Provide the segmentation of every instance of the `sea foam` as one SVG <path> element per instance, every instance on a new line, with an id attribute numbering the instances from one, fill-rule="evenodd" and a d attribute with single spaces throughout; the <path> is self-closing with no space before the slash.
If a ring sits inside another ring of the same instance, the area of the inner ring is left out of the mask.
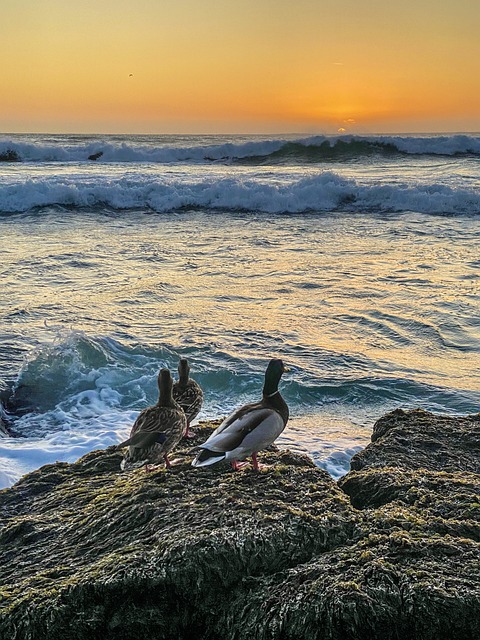
<path id="1" fill-rule="evenodd" d="M 116 177 L 109 175 L 49 176 L 0 182 L 0 211 L 4 213 L 25 212 L 39 207 L 54 206 L 74 208 L 93 208 L 104 207 L 115 210 L 144 209 L 158 213 L 175 211 L 187 208 L 201 208 L 214 211 L 250 211 L 274 214 L 335 211 L 386 212 L 416 211 L 420 213 L 467 214 L 480 214 L 480 191 L 473 186 L 453 187 L 441 183 L 423 184 L 402 183 L 390 184 L 363 184 L 352 178 L 347 178 L 329 170 L 299 179 L 255 179 L 240 177 L 170 177 L 166 175 L 156 177 L 149 174 L 139 174 Z"/>
<path id="2" fill-rule="evenodd" d="M 321 162 L 335 157 L 352 158 L 375 154 L 388 154 L 395 153 L 417 155 L 480 155 L 480 135 L 456 135 L 416 136 L 363 136 L 353 135 L 331 136 L 315 136 L 293 139 L 275 138 L 207 145 L 200 143 L 189 146 L 169 145 L 165 139 L 156 143 L 153 135 L 150 144 L 143 144 L 130 135 L 128 142 L 113 142 L 106 137 L 83 141 L 81 137 L 71 141 L 66 140 L 57 144 L 25 140 L 12 137 L 0 140 L 0 161 L 39 162 L 88 162 L 91 156 L 97 156 L 97 163 L 167 163 L 190 162 L 205 163 L 247 160 L 266 162 L 294 162 L 307 159 L 312 162 Z"/>
<path id="3" fill-rule="evenodd" d="M 90 451 L 115 445 L 126 438 L 140 410 L 154 403 L 158 397 L 157 377 L 159 368 L 166 366 L 174 372 L 180 356 L 188 356 L 195 378 L 205 391 L 205 402 L 199 419 L 220 418 L 240 405 L 257 399 L 262 385 L 265 361 L 254 357 L 249 359 L 220 350 L 214 346 L 180 352 L 168 346 L 137 345 L 133 347 L 109 337 L 89 336 L 81 331 L 58 331 L 53 343 L 32 350 L 20 371 L 9 396 L 9 426 L 15 437 L 0 438 L 0 488 L 10 486 L 23 475 L 43 465 L 58 462 L 73 462 Z M 343 355 L 338 357 L 327 350 L 319 349 L 314 356 L 319 366 L 313 373 L 294 364 L 294 373 L 287 374 L 282 381 L 282 393 L 291 408 L 291 419 L 277 444 L 296 451 L 310 452 L 317 464 L 337 478 L 348 471 L 349 458 L 369 441 L 370 427 L 361 427 L 361 422 L 371 424 L 371 415 L 400 405 L 408 406 L 412 398 L 432 410 L 444 413 L 452 403 L 450 390 L 384 374 L 381 378 L 361 376 L 362 362 Z M 454 403 L 458 412 L 468 412 L 478 394 L 463 394 L 456 392 Z M 339 369 L 344 366 L 357 373 L 349 379 L 341 379 L 335 374 L 335 361 Z M 291 351 L 284 345 L 286 361 L 295 363 L 295 348 Z M 355 414 L 356 426 L 352 429 L 349 411 Z M 312 407 L 320 409 L 320 413 L 312 413 Z"/>

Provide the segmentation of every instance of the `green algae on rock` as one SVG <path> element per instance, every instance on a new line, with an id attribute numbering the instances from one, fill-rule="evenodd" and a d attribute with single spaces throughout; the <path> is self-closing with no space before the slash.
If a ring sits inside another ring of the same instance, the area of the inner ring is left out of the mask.
<path id="1" fill-rule="evenodd" d="M 49 465 L 22 478 L 15 486 L 0 493 L 0 566 L 0 637 L 21 640 L 134 640 L 146 637 L 206 640 L 364 640 L 453 640 L 480 638 L 480 566 L 478 480 L 477 473 L 379 466 L 382 441 L 390 429 L 376 440 L 375 466 L 351 472 L 338 484 L 306 457 L 273 448 L 261 455 L 265 470 L 233 472 L 224 463 L 194 471 L 189 465 L 192 455 L 188 449 L 177 451 L 177 464 L 170 470 L 119 472 L 120 453 L 111 450 L 92 452 L 74 464 Z M 204 441 L 215 425 L 203 424 L 188 448 Z M 440 430 L 451 423 L 439 421 Z"/>
<path id="2" fill-rule="evenodd" d="M 373 426 L 372 443 L 352 458 L 352 470 L 337 483 L 350 497 L 354 507 L 363 510 L 365 524 L 369 523 L 375 550 L 369 549 L 368 557 L 375 559 L 383 538 L 388 534 L 390 553 L 386 549 L 381 555 L 382 562 L 388 562 L 393 550 L 394 567 L 405 603 L 417 601 L 410 617 L 418 621 L 417 638 L 480 638 L 480 415 L 460 417 L 438 416 L 422 410 L 403 411 L 396 410 L 383 417 Z M 402 631 L 398 637 L 405 637 L 405 628 L 398 623 Z"/>
<path id="3" fill-rule="evenodd" d="M 370 444 L 363 450 L 353 456 L 350 467 L 354 470 L 359 470 L 365 467 L 400 467 L 406 469 L 424 468 L 437 471 L 465 471 L 480 474 L 480 414 L 465 416 L 448 416 L 436 415 L 419 409 L 408 411 L 397 409 L 380 418 L 374 425 Z"/>
<path id="4" fill-rule="evenodd" d="M 170 471 L 119 473 L 120 454 L 110 451 L 91 453 L 73 465 L 49 465 L 23 478 L 16 486 L 1 493 L 0 506 L 4 523 L 1 549 L 0 636 L 30 639 L 83 638 L 141 638 L 147 633 L 157 638 L 187 637 L 193 628 L 208 631 L 219 614 L 218 607 L 228 605 L 228 591 L 241 585 L 245 577 L 269 574 L 306 561 L 316 554 L 348 541 L 354 528 L 354 512 L 347 497 L 325 472 L 317 469 L 308 458 L 286 453 L 267 453 L 263 461 L 275 463 L 268 470 L 256 473 L 250 471 L 236 473 L 225 469 L 192 470 L 187 451 L 179 451 L 179 463 Z"/>

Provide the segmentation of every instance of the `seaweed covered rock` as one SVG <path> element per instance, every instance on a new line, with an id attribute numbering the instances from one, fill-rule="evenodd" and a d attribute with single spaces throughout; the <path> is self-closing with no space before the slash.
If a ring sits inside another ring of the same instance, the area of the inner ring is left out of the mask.
<path id="1" fill-rule="evenodd" d="M 0 492 L 0 566 L 0 637 L 21 640 L 134 640 L 141 638 L 196 640 L 398 640 L 473 640 L 480 637 L 480 563 L 478 486 L 476 473 L 373 466 L 348 473 L 340 487 L 308 458 L 273 448 L 261 455 L 261 462 L 268 465 L 259 473 L 249 470 L 234 472 L 224 463 L 198 470 L 190 468 L 191 453 L 187 448 L 177 452 L 177 464 L 170 470 L 119 472 L 120 453 L 113 450 L 92 452 L 74 464 L 49 465 L 26 476 L 11 489 Z M 215 425 L 202 425 L 189 447 L 204 441 Z M 379 448 L 389 429 L 374 444 Z"/>
<path id="2" fill-rule="evenodd" d="M 287 453 L 269 452 L 262 459 L 271 465 L 261 472 L 247 471 L 236 473 L 221 465 L 198 471 L 190 468 L 188 451 L 181 451 L 174 469 L 147 473 L 142 469 L 120 474 L 118 451 L 93 452 L 73 465 L 63 463 L 44 467 L 26 476 L 14 487 L 0 493 L 0 512 L 4 525 L 0 533 L 0 637 L 37 640 L 63 638 L 145 638 L 188 638 L 195 628 L 195 637 L 209 637 L 220 614 L 227 609 L 234 590 L 241 590 L 246 577 L 269 575 L 304 562 L 351 539 L 355 525 L 355 513 L 347 497 L 326 473 L 316 468 L 308 458 Z M 204 440 L 207 428 L 198 440 Z"/>
<path id="3" fill-rule="evenodd" d="M 339 485 L 350 497 L 355 508 L 377 507 L 392 501 L 398 501 L 411 505 L 418 502 L 418 507 L 423 513 L 439 501 L 447 511 L 457 511 L 461 520 L 473 510 L 478 501 L 480 465 L 480 414 L 465 417 L 436 415 L 419 409 L 408 411 L 398 409 L 384 416 L 374 424 L 370 445 L 352 457 L 350 472 L 340 480 Z"/>
<path id="4" fill-rule="evenodd" d="M 351 469 L 360 470 L 366 467 L 400 467 L 404 469 L 417 469 L 422 468 L 439 471 L 465 471 L 480 474 L 480 413 L 475 415 L 459 417 L 437 415 L 418 409 L 407 411 L 397 409 L 380 418 L 373 426 L 372 443 L 353 457 L 351 461 Z"/>
<path id="5" fill-rule="evenodd" d="M 268 640 L 332 639 L 336 640 L 409 639 L 464 640 L 478 638 L 479 627 L 478 546 L 469 540 L 443 539 L 397 530 L 390 533 L 370 533 L 355 544 L 326 552 L 308 562 L 275 575 L 250 582 L 251 590 L 246 597 L 243 591 L 232 605 L 230 612 L 218 622 L 227 631 L 223 637 L 238 640 L 245 638 Z M 236 621 L 242 619 L 241 632 Z"/>
<path id="6" fill-rule="evenodd" d="M 366 549 L 358 556 L 367 563 L 388 567 L 392 584 L 396 584 L 398 602 L 396 623 L 400 637 L 473 639 L 480 636 L 480 415 L 461 417 L 438 416 L 422 410 L 403 411 L 396 410 L 381 418 L 374 426 L 371 444 L 352 458 L 352 470 L 339 481 L 339 485 L 350 497 L 354 507 L 363 510 L 364 524 L 370 527 L 370 535 L 359 541 L 358 547 Z M 365 596 L 372 594 L 364 580 L 359 587 Z"/>

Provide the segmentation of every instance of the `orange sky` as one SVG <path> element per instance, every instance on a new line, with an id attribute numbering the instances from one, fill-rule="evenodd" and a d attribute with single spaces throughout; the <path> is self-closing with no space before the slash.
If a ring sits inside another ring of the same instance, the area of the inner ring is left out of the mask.
<path id="1" fill-rule="evenodd" d="M 0 132 L 124 132 L 128 133 L 237 132 L 298 132 L 333 133 L 343 129 L 350 133 L 480 131 L 480 2 L 469 0 L 361 0 L 145 0 L 2 0 L 0 31 Z"/>

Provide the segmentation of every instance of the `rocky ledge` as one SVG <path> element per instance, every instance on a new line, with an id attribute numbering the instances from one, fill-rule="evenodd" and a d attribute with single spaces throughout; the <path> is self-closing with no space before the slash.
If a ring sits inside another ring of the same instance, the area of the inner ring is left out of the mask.
<path id="1" fill-rule="evenodd" d="M 479 493 L 480 415 L 452 419 L 419 411 L 395 411 L 376 422 L 370 446 L 352 459 L 352 470 L 338 484 L 305 457 L 274 449 L 260 456 L 266 467 L 258 473 L 248 469 L 236 473 L 221 465 L 195 470 L 190 467 L 190 448 L 210 434 L 212 424 L 202 424 L 197 430 L 197 439 L 177 453 L 177 463 L 172 470 L 119 472 L 120 454 L 112 450 L 92 452 L 74 464 L 51 464 L 22 478 L 13 488 L 0 492 L 0 638 L 20 640 L 134 640 L 142 638 L 191 640 L 427 640 L 472 640 L 480 638 L 480 502 Z"/>

